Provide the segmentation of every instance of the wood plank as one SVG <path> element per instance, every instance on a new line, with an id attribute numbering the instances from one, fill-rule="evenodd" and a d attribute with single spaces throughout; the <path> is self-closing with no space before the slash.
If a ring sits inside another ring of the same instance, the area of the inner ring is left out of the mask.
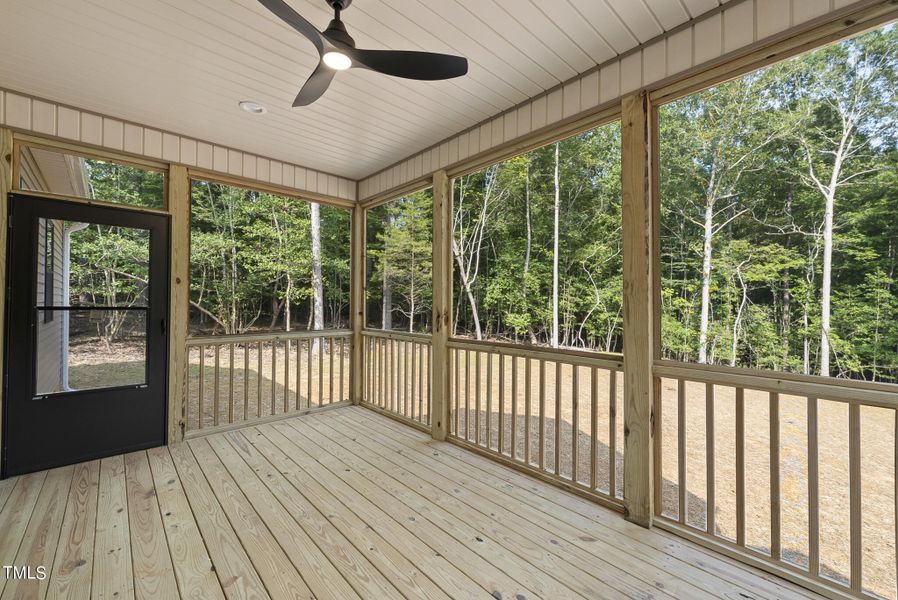
<path id="1" fill-rule="evenodd" d="M 36 472 L 18 477 L 7 501 L 0 513 L 0 530 L 3 534 L 0 538 L 0 564 L 7 565 L 13 564 L 24 534 L 25 529 L 31 517 L 40 492 L 47 475 L 46 471 Z M 2 593 L 8 580 L 4 576 L 0 581 L 0 593 Z"/>
<path id="2" fill-rule="evenodd" d="M 452 304 L 452 279 L 453 275 L 451 247 L 452 235 L 452 185 L 445 171 L 439 170 L 433 174 L 432 215 L 432 338 L 432 359 L 430 364 L 432 384 L 431 397 L 431 417 L 432 438 L 439 440 L 445 440 L 449 432 L 450 406 L 450 378 L 448 341 L 452 320 L 451 316 Z M 458 356 L 455 352 L 455 401 L 456 413 L 455 432 L 458 436 Z"/>
<path id="3" fill-rule="evenodd" d="M 651 113 L 648 96 L 644 92 L 624 97 L 622 101 L 622 219 L 624 290 L 623 306 L 624 322 L 624 345 L 627 349 L 624 359 L 624 421 L 624 495 L 627 519 L 647 527 L 651 525 L 653 514 L 653 435 L 651 417 L 655 394 L 652 366 L 655 354 L 654 323 L 653 241 L 655 205 L 649 186 Z"/>
<path id="4" fill-rule="evenodd" d="M 489 598 L 488 594 L 464 572 L 447 560 L 446 556 L 412 533 L 394 515 L 389 515 L 377 504 L 369 500 L 341 479 L 337 478 L 292 440 L 296 433 L 288 429 L 281 430 L 271 425 L 257 427 L 276 448 L 283 451 L 299 469 L 293 471 L 292 475 L 301 476 L 306 483 L 314 481 L 323 489 L 331 493 L 368 524 L 362 531 L 370 530 L 395 543 L 404 555 L 421 567 L 426 569 L 427 575 L 453 598 Z"/>
<path id="5" fill-rule="evenodd" d="M 342 465 L 341 461 L 325 452 L 294 428 L 292 421 L 274 425 L 275 429 L 308 455 L 313 456 L 328 473 L 327 478 L 338 478 L 354 489 L 356 496 L 364 497 L 374 504 L 389 507 L 392 516 L 414 537 L 453 564 L 456 571 L 463 571 L 484 590 L 492 595 L 500 594 L 504 597 L 514 597 L 517 593 L 529 598 L 538 597 L 535 593 L 521 585 L 502 570 L 482 560 L 470 545 L 481 543 L 473 537 L 466 544 L 449 535 L 420 513 L 403 503 L 395 501 L 390 495 L 374 485 L 359 473 Z"/>
<path id="6" fill-rule="evenodd" d="M 656 529 L 648 530 L 620 519 L 618 515 L 590 501 L 568 493 L 553 485 L 542 482 L 451 444 L 433 444 L 428 447 L 428 453 L 445 465 L 440 472 L 460 471 L 467 479 L 476 479 L 492 487 L 501 487 L 506 493 L 533 507 L 543 514 L 550 515 L 581 529 L 582 533 L 601 539 L 611 536 L 615 544 L 634 552 L 644 560 L 660 560 L 674 576 L 682 576 L 701 583 L 703 588 L 714 589 L 725 583 L 721 596 L 729 595 L 733 585 L 749 590 L 757 597 L 773 599 L 794 599 L 817 597 L 778 578 L 760 571 L 747 568 L 729 559 Z M 411 429 L 372 412 L 359 409 L 361 422 L 375 430 L 389 431 L 392 439 L 424 440 L 423 436 Z"/>
<path id="7" fill-rule="evenodd" d="M 244 458 L 259 473 L 264 476 L 263 480 L 281 498 L 289 497 L 291 504 L 308 505 L 308 511 L 301 514 L 302 519 L 312 519 L 315 527 L 332 527 L 335 531 L 329 533 L 339 545 L 341 552 L 353 553 L 346 545 L 350 543 L 361 553 L 407 598 L 429 598 L 445 600 L 448 596 L 416 566 L 370 526 L 345 505 L 331 492 L 299 468 L 282 449 L 255 428 L 238 432 L 244 442 L 234 444 Z M 320 525 L 316 514 L 323 515 L 327 523 Z"/>
<path id="8" fill-rule="evenodd" d="M 211 599 L 224 598 L 224 594 L 198 526 L 195 520 L 172 458 L 167 447 L 148 449 L 147 454 L 166 535 L 181 598 Z"/>
<path id="9" fill-rule="evenodd" d="M 38 566 L 46 567 L 53 564 L 60 537 L 60 533 L 74 473 L 74 467 L 67 466 L 50 470 L 42 487 L 30 519 L 26 528 L 13 564 L 19 567 L 29 566 L 32 578 L 36 575 L 35 570 Z M 49 584 L 49 578 L 39 579 L 24 578 L 20 579 L 12 578 L 6 585 L 1 596 L 4 600 L 9 599 L 41 598 L 45 597 Z"/>
<path id="10" fill-rule="evenodd" d="M 91 577 L 95 559 L 94 554 L 94 542 L 96 529 L 100 468 L 100 461 L 93 461 L 75 466 L 68 504 L 59 539 L 59 548 L 49 578 L 49 584 L 46 599 L 89 598 L 91 593 Z"/>
<path id="11" fill-rule="evenodd" d="M 513 501 L 501 491 L 485 486 L 479 486 L 454 472 L 445 477 L 437 475 L 439 463 L 427 455 L 418 444 L 407 445 L 368 431 L 354 420 L 339 418 L 342 424 L 331 420 L 309 419 L 301 425 L 312 427 L 344 447 L 349 454 L 364 458 L 374 469 L 356 466 L 375 477 L 386 472 L 452 514 L 460 515 L 466 522 L 499 541 L 513 555 L 557 579 L 561 583 L 588 597 L 668 597 L 669 577 L 634 557 L 603 549 L 597 553 L 590 553 L 579 544 L 582 533 L 574 526 L 552 522 L 550 526 L 538 511 Z M 712 597 L 688 585 L 680 585 L 674 580 L 671 593 L 679 593 L 681 597 Z M 660 577 L 666 580 L 659 587 L 656 580 Z M 602 573 L 599 578 L 592 573 Z"/>
<path id="12" fill-rule="evenodd" d="M 205 438 L 187 442 L 217 499 L 232 525 L 246 552 L 265 584 L 267 591 L 274 600 L 300 597 L 311 598 L 313 594 L 239 487 L 212 450 Z"/>
<path id="13" fill-rule="evenodd" d="M 315 544 L 311 537 L 290 515 L 236 452 L 235 448 L 222 436 L 212 436 L 191 445 L 205 457 L 210 448 L 246 497 L 255 511 L 267 527 L 314 595 L 319 598 L 360 598 L 357 594 Z"/>
<path id="14" fill-rule="evenodd" d="M 135 594 L 132 566 L 131 548 L 124 459 L 120 455 L 101 460 L 97 512 L 98 516 L 94 550 L 95 562 L 92 578 L 91 598 L 106 600 L 117 600 L 134 598 Z"/>
<path id="15" fill-rule="evenodd" d="M 229 600 L 267 600 L 269 595 L 260 577 L 239 540 L 237 535 L 210 487 L 193 455 L 186 444 L 176 444 L 168 448 L 192 510 L 196 522 L 215 567 L 215 571 L 225 594 Z"/>
<path id="16" fill-rule="evenodd" d="M 360 596 L 370 598 L 384 598 L 396 596 L 399 592 L 369 561 L 358 549 L 329 522 L 315 505 L 311 503 L 289 483 L 283 475 L 248 441 L 246 434 L 252 435 L 252 430 L 230 433 L 223 436 L 237 454 L 254 473 L 253 477 L 257 477 L 316 545 L 318 553 L 330 560 L 345 580 Z"/>
<path id="17" fill-rule="evenodd" d="M 170 283 L 169 302 L 169 381 L 168 444 L 183 440 L 187 427 L 187 407 L 189 355 L 187 344 L 189 309 L 190 216 L 190 181 L 186 167 L 179 165 L 171 165 L 166 177 L 167 206 L 171 216 Z"/>
<path id="18" fill-rule="evenodd" d="M 463 516 L 465 522 L 493 535 L 512 552 L 587 597 L 641 597 L 649 595 L 657 598 L 674 597 L 712 597 L 680 579 L 671 579 L 667 574 L 639 557 L 617 551 L 603 540 L 582 541 L 583 533 L 576 527 L 546 516 L 536 509 L 510 499 L 505 492 L 472 480 L 456 470 L 438 470 L 442 465 L 418 443 L 406 443 L 383 436 L 382 432 L 371 431 L 353 419 L 338 416 L 337 419 L 305 419 L 301 425 L 321 430 L 325 425 L 330 428 L 327 435 L 345 447 L 346 451 L 371 463 L 375 477 L 380 472 L 389 473 L 448 511 Z M 592 573 L 601 573 L 600 581 Z M 537 551 L 531 550 L 535 542 Z"/>
<path id="19" fill-rule="evenodd" d="M 146 452 L 142 451 L 124 455 L 127 492 L 127 498 L 135 592 L 135 598 L 173 598 L 178 596 L 178 589 L 174 574 L 171 556 L 169 550 Z"/>

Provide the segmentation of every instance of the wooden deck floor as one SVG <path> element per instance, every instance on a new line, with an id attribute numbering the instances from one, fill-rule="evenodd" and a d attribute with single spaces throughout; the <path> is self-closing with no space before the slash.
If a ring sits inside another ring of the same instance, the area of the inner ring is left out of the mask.
<path id="1" fill-rule="evenodd" d="M 663 532 L 645 530 L 625 521 L 620 515 L 446 443 L 434 443 L 421 433 L 365 409 L 350 407 L 201 438 L 186 443 L 23 476 L 0 482 L 0 565 L 45 566 L 48 576 L 42 580 L 13 580 L 0 573 L 1 598 L 318 598 L 483 598 L 524 599 L 601 598 L 806 598 L 814 596 L 792 585 L 709 552 Z"/>

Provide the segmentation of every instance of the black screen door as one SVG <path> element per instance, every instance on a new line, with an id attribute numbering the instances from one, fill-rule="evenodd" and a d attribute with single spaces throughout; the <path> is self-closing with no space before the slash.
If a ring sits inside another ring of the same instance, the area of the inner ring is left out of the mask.
<path id="1" fill-rule="evenodd" d="M 168 270 L 169 220 L 166 216 L 139 211 L 11 194 L 8 257 L 8 283 L 4 396 L 3 477 L 164 444 L 166 435 Z"/>

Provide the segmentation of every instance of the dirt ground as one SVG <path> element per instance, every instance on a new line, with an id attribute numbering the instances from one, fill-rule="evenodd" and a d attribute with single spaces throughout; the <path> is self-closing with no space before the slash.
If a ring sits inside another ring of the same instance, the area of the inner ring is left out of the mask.
<path id="1" fill-rule="evenodd" d="M 226 344 L 219 347 L 218 394 L 218 425 L 320 406 L 349 399 L 349 344 L 347 340 L 341 348 L 340 340 L 323 339 L 319 350 L 313 349 L 310 357 L 308 341 L 302 341 L 298 355 L 296 341 L 292 341 L 288 350 L 279 342 L 273 355 L 271 344 L 263 344 L 260 352 L 257 344 L 233 344 L 233 361 L 231 357 L 232 346 Z M 200 404 L 202 404 L 203 428 L 216 425 L 215 410 L 216 371 L 215 366 L 215 347 L 206 346 L 201 364 L 200 349 L 194 348 L 189 352 L 187 406 L 188 431 L 199 429 Z M 203 380 L 202 402 L 200 402 L 200 372 Z"/>
<path id="2" fill-rule="evenodd" d="M 896 598 L 895 555 L 895 410 L 865 407 L 861 408 L 862 579 L 865 592 L 887 598 Z M 849 570 L 848 408 L 845 403 L 818 400 L 820 544 L 820 569 L 823 576 L 847 583 Z M 783 559 L 806 569 L 808 563 L 807 400 L 802 397 L 780 395 L 781 542 Z M 745 403 L 746 543 L 749 547 L 766 555 L 770 550 L 769 396 L 765 393 L 746 390 Z M 736 541 L 735 449 L 735 389 L 715 385 L 714 420 L 715 534 Z M 706 528 L 706 405 L 704 384 L 686 383 L 686 523 L 700 529 Z M 503 452 L 511 453 L 511 394 L 517 397 L 516 457 L 524 457 L 524 446 L 529 440 L 531 463 L 538 459 L 539 362 L 531 361 L 531 388 L 530 439 L 525 440 L 525 358 L 517 358 L 518 387 L 512 391 L 511 358 L 505 358 Z M 661 421 L 663 514 L 674 519 L 679 518 L 677 472 L 677 381 L 663 380 Z M 453 400 L 452 427 L 473 442 L 478 421 L 476 388 L 477 372 L 473 353 L 467 366 L 463 351 L 459 360 L 457 397 L 453 379 Z M 487 358 L 482 353 L 480 369 L 480 444 L 488 444 L 497 450 L 500 393 L 499 357 L 492 358 L 491 386 L 487 386 Z M 597 374 L 597 489 L 608 494 L 611 432 L 609 397 L 609 372 L 600 369 Z M 578 367 L 577 480 L 590 484 L 591 385 L 589 368 Z M 573 449 L 573 367 L 563 364 L 560 379 L 560 474 L 571 478 Z M 555 471 L 556 365 L 546 362 L 545 470 Z M 615 433 L 616 495 L 621 495 L 623 463 L 623 439 L 622 376 L 616 377 L 616 406 Z M 491 410 L 487 412 L 487 390 L 491 388 Z"/>

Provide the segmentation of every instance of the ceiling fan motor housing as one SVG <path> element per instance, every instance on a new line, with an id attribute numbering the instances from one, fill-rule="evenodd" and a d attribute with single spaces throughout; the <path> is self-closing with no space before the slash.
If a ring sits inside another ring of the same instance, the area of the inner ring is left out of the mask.
<path id="1" fill-rule="evenodd" d="M 353 0 L 326 0 L 327 4 L 331 6 L 334 10 L 344 10 L 348 8 Z"/>

